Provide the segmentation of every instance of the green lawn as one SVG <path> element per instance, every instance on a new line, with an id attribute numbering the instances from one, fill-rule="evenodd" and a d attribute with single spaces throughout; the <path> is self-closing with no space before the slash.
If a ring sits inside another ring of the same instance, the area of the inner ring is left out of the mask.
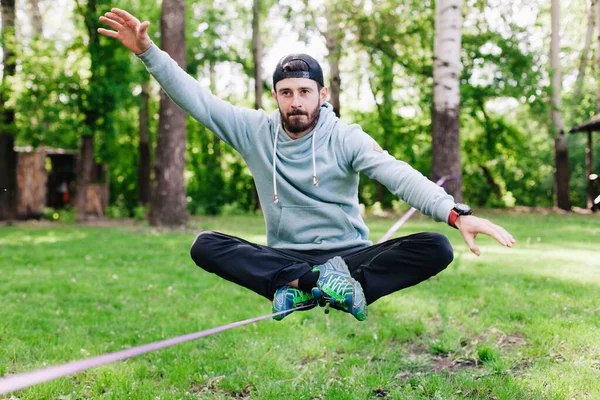
<path id="1" fill-rule="evenodd" d="M 19 391 L 4 398 L 25 399 L 214 399 L 237 398 L 278 399 L 367 399 L 379 397 L 398 399 L 600 399 L 600 215 L 547 215 L 495 211 L 482 214 L 506 227 L 519 241 L 513 249 L 503 248 L 487 237 L 478 237 L 483 256 L 473 256 L 455 230 L 416 215 L 397 234 L 435 229 L 448 235 L 455 248 L 455 260 L 445 272 L 415 287 L 391 295 L 371 305 L 367 322 L 359 323 L 349 315 L 334 311 L 326 316 L 321 309 L 294 313 L 281 322 L 263 321 Z M 196 229 L 217 229 L 264 244 L 264 224 L 261 217 L 245 216 L 195 219 L 189 232 L 161 232 L 142 226 L 85 227 L 73 225 L 28 224 L 15 227 L 0 227 L 0 376 L 32 370 L 181 335 L 269 313 L 271 304 L 261 297 L 195 267 L 188 253 Z M 395 220 L 370 217 L 371 238 L 378 239 Z"/>

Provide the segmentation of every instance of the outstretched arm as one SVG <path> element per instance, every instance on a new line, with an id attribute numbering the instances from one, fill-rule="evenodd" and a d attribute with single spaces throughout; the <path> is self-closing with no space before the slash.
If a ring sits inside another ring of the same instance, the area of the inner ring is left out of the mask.
<path id="1" fill-rule="evenodd" d="M 252 134 L 257 131 L 261 131 L 261 126 L 269 123 L 267 116 L 263 110 L 251 110 L 234 106 L 228 102 L 224 101 L 213 95 L 194 78 L 181 68 L 167 53 L 162 51 L 152 43 L 147 33 L 149 22 L 142 22 L 124 10 L 113 8 L 99 20 L 116 31 L 101 28 L 97 30 L 102 35 L 119 40 L 124 46 L 136 54 L 172 100 L 185 111 L 244 156 L 252 147 Z"/>
<path id="2" fill-rule="evenodd" d="M 436 221 L 447 222 L 451 210 L 455 204 L 455 200 L 442 189 L 406 163 L 396 159 L 380 148 L 372 138 L 356 126 L 344 135 L 344 146 L 351 168 L 356 171 L 360 171 L 384 184 L 390 191 L 426 215 L 432 215 Z M 491 236 L 503 246 L 512 247 L 516 240 L 503 228 L 484 219 L 473 216 L 461 216 L 456 219 L 455 224 L 472 252 L 479 256 L 481 252 L 475 242 L 476 236 L 480 233 Z"/>
<path id="3" fill-rule="evenodd" d="M 471 215 L 466 216 L 459 216 L 456 220 L 455 224 L 471 251 L 478 256 L 480 255 L 479 247 L 476 245 L 475 240 L 476 236 L 480 233 L 488 235 L 492 237 L 502 245 L 508 247 L 512 247 L 516 242 L 513 236 L 502 227 L 493 223 L 486 219 L 479 218 Z"/>
<path id="4" fill-rule="evenodd" d="M 98 19 L 103 23 L 116 30 L 115 31 L 99 28 L 98 33 L 108 37 L 114 38 L 120 41 L 128 49 L 138 55 L 149 49 L 152 43 L 147 33 L 147 29 L 150 24 L 147 20 L 142 23 L 137 19 L 126 11 L 116 8 L 112 8 L 110 12 L 106 13 Z"/>

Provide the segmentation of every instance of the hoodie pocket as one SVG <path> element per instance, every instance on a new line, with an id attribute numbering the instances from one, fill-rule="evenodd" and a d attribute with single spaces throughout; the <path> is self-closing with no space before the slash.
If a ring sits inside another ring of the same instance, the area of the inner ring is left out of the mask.
<path id="1" fill-rule="evenodd" d="M 343 211 L 340 206 L 333 204 L 325 204 L 317 207 L 307 206 L 282 206 L 281 215 L 277 232 L 277 237 L 280 242 L 295 244 L 305 244 L 312 243 L 319 244 L 330 241 L 338 241 L 356 235 L 356 231 L 349 221 L 346 215 Z"/>

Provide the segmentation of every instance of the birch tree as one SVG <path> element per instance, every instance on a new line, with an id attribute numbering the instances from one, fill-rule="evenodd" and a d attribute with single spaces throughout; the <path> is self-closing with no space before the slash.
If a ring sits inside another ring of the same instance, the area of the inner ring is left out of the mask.
<path id="1" fill-rule="evenodd" d="M 43 22 L 38 0 L 28 0 L 26 5 L 33 31 L 35 36 L 41 36 L 43 33 Z"/>
<path id="2" fill-rule="evenodd" d="M 594 27 L 595 13 L 595 8 L 596 0 L 592 0 L 589 8 L 587 12 L 587 25 L 583 49 L 581 53 L 580 60 L 575 86 L 573 97 L 573 103 L 576 107 L 582 99 L 582 90 L 589 56 L 589 52 L 591 45 Z"/>
<path id="3" fill-rule="evenodd" d="M 255 109 L 262 109 L 263 107 L 262 101 L 263 93 L 262 66 L 262 38 L 260 29 L 261 23 L 262 0 L 254 0 L 253 6 L 252 27 L 252 50 L 254 67 L 255 101 Z"/>
<path id="4" fill-rule="evenodd" d="M 551 108 L 551 132 L 555 138 L 555 166 L 556 206 L 565 210 L 570 210 L 569 183 L 569 171 L 567 147 L 567 142 L 564 134 L 561 111 L 561 79 L 560 56 L 560 34 L 559 30 L 560 12 L 559 0 L 552 0 L 551 5 L 551 63 L 552 85 Z"/>
<path id="5" fill-rule="evenodd" d="M 186 113 L 180 108 L 161 89 L 161 95 L 159 111 L 159 126 L 157 134 L 155 169 L 155 185 L 152 196 L 150 216 L 150 223 L 154 226 L 166 225 L 171 226 L 184 224 L 187 220 L 186 191 L 184 177 L 186 142 L 187 133 L 186 128 Z M 186 67 L 185 21 L 185 0 L 163 0 L 160 20 L 162 44 L 161 46 L 185 71 Z"/>
<path id="6" fill-rule="evenodd" d="M 447 191 L 458 201 L 463 201 L 461 164 L 460 155 L 459 122 L 460 102 L 460 81 L 461 63 L 460 59 L 462 18 L 461 7 L 462 0 L 437 0 L 436 5 L 433 74 L 432 144 L 433 161 L 432 168 L 432 177 L 435 181 L 443 176 L 448 176 Z"/>
<path id="7" fill-rule="evenodd" d="M 339 118 L 341 114 L 340 94 L 341 90 L 340 62 L 341 56 L 341 40 L 343 36 L 343 32 L 340 28 L 340 24 L 339 17 L 341 14 L 340 10 L 336 10 L 328 1 L 328 9 L 326 14 L 327 28 L 322 34 L 324 35 L 328 52 L 329 73 L 330 77 L 330 101 L 333 107 L 335 113 Z"/>

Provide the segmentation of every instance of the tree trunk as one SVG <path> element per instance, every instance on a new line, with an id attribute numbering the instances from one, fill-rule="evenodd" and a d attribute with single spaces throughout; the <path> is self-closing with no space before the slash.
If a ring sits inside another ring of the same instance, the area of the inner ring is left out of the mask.
<path id="1" fill-rule="evenodd" d="M 433 78 L 432 140 L 432 177 L 434 182 L 444 176 L 448 176 L 447 187 L 447 192 L 453 196 L 457 202 L 463 202 L 461 161 L 460 157 L 459 119 L 460 97 L 460 79 L 461 63 L 460 59 L 462 18 L 461 7 L 462 0 L 436 0 L 436 5 Z"/>
<path id="2" fill-rule="evenodd" d="M 91 76 L 89 80 L 89 87 L 87 95 L 87 101 L 83 106 L 83 112 L 85 116 L 85 124 L 87 131 L 80 139 L 80 147 L 78 155 L 77 168 L 75 205 L 76 211 L 76 221 L 83 222 L 87 220 L 87 187 L 91 178 L 94 161 L 94 134 L 97 128 L 97 123 L 100 117 L 101 110 L 97 107 L 92 96 L 96 95 L 95 91 L 98 87 L 98 69 L 101 62 L 100 57 L 101 52 L 99 39 L 96 26 L 97 14 L 96 0 L 88 0 L 85 9 L 82 8 L 84 14 L 84 18 L 89 37 L 88 49 L 90 54 L 91 62 Z"/>
<path id="3" fill-rule="evenodd" d="M 552 0 L 551 5 L 552 34 L 551 39 L 551 58 L 552 90 L 551 107 L 552 123 L 551 128 L 555 141 L 555 155 L 556 173 L 555 177 L 556 193 L 556 206 L 565 210 L 570 210 L 569 183 L 569 171 L 567 147 L 567 143 L 563 129 L 561 111 L 561 79 L 560 56 L 560 42 L 559 25 L 560 15 L 559 0 Z"/>
<path id="4" fill-rule="evenodd" d="M 140 95 L 139 118 L 139 154 L 138 177 L 138 200 L 141 205 L 146 205 L 150 202 L 151 160 L 149 138 L 149 80 L 146 78 L 142 84 L 142 90 Z"/>
<path id="5" fill-rule="evenodd" d="M 252 49 L 254 65 L 255 95 L 255 109 L 262 109 L 263 107 L 262 101 L 263 93 L 262 68 L 262 38 L 260 30 L 260 19 L 262 4 L 262 0 L 254 0 L 253 11 L 252 34 Z"/>
<path id="6" fill-rule="evenodd" d="M 76 194 L 75 200 L 76 216 L 78 222 L 83 222 L 87 220 L 87 188 L 90 181 L 94 162 L 94 135 L 82 135 L 80 139 L 80 147 L 77 159 Z"/>
<path id="7" fill-rule="evenodd" d="M 369 79 L 371 90 L 376 103 L 377 112 L 383 133 L 381 144 L 384 150 L 390 151 L 390 139 L 395 132 L 395 128 L 393 112 L 394 108 L 393 91 L 393 77 L 394 61 L 384 53 L 381 58 L 383 69 L 381 73 L 382 78 L 380 88 L 377 89 L 372 79 Z M 385 190 L 383 185 L 378 181 L 376 181 L 377 193 L 377 200 L 383 208 L 388 206 L 385 202 Z M 379 89 L 383 91 L 381 102 L 377 101 Z M 372 56 L 370 61 L 374 62 Z"/>
<path id="8" fill-rule="evenodd" d="M 162 90 L 159 111 L 159 126 L 157 136 L 155 168 L 155 184 L 150 215 L 150 223 L 154 226 L 166 225 L 171 226 L 185 224 L 187 220 L 187 212 L 184 174 L 186 142 L 186 114 Z M 163 0 L 161 15 L 161 29 L 162 47 L 185 71 L 186 67 L 185 24 L 185 0 Z"/>
<path id="9" fill-rule="evenodd" d="M 324 34 L 328 51 L 328 59 L 330 71 L 330 101 L 333 107 L 335 113 L 339 118 L 341 114 L 340 98 L 341 80 L 339 66 L 341 54 L 340 44 L 338 39 L 339 31 L 339 26 L 337 22 L 337 17 L 338 13 L 333 10 L 329 10 L 326 14 L 327 20 L 327 28 Z"/>
<path id="10" fill-rule="evenodd" d="M 3 76 L 0 88 L 0 220 L 10 220 L 16 218 L 17 200 L 16 168 L 17 162 L 17 157 L 14 150 L 15 110 L 5 104 L 10 99 L 11 91 L 7 78 L 14 76 L 16 67 L 14 50 L 16 42 L 15 33 L 15 0 L 1 0 L 1 10 L 2 24 L 0 40 L 3 51 Z"/>
<path id="11" fill-rule="evenodd" d="M 597 36 L 596 39 L 596 80 L 598 83 L 598 76 L 600 76 L 600 0 L 596 0 L 594 3 L 595 24 L 597 28 L 596 31 Z M 596 114 L 600 113 L 600 84 L 596 84 Z"/>
<path id="12" fill-rule="evenodd" d="M 221 161 L 222 153 L 221 149 L 222 141 L 217 136 L 213 134 L 212 137 L 212 149 L 213 149 L 211 166 L 213 166 L 214 181 L 216 186 L 222 190 L 223 185 L 222 174 Z M 216 65 L 214 60 L 211 60 L 209 65 L 210 87 L 211 92 L 216 95 Z"/>
<path id="13" fill-rule="evenodd" d="M 587 135 L 586 158 L 586 172 L 587 194 L 587 208 L 597 212 L 597 207 L 595 206 L 594 201 L 596 195 L 594 182 L 589 178 L 592 176 L 592 172 L 593 166 L 592 167 L 593 155 L 593 145 L 592 132 L 588 130 Z"/>
<path id="14" fill-rule="evenodd" d="M 500 199 L 502 195 L 502 191 L 500 187 L 496 182 L 491 172 L 487 166 L 483 165 L 480 164 L 479 166 L 484 176 L 486 181 L 492 190 L 492 192 L 496 195 L 498 199 Z"/>
<path id="15" fill-rule="evenodd" d="M 36 36 L 41 36 L 43 33 L 43 23 L 38 1 L 39 0 L 28 0 L 27 3 L 28 12 L 32 26 L 33 31 Z"/>
<path id="16" fill-rule="evenodd" d="M 573 104 L 577 106 L 581 101 L 583 85 L 591 44 L 594 25 L 595 13 L 595 6 L 596 0 L 592 0 L 590 8 L 588 10 L 588 19 L 584 45 L 581 53 L 580 62 L 577 75 L 573 97 Z"/>
<path id="17" fill-rule="evenodd" d="M 262 64 L 263 55 L 262 54 L 262 36 L 260 30 L 261 22 L 260 24 L 260 19 L 262 8 L 262 0 L 254 0 L 253 9 L 252 34 L 252 49 L 254 65 L 255 95 L 255 109 L 262 109 L 263 105 L 262 101 L 263 95 Z M 253 180 L 253 188 L 255 203 L 254 210 L 256 211 L 261 208 L 260 200 L 256 186 Z"/>

